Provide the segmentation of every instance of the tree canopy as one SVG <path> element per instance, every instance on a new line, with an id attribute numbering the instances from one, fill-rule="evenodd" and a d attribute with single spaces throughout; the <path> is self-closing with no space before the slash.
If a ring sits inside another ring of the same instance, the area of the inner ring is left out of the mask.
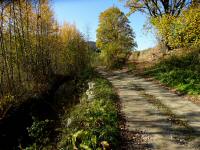
<path id="1" fill-rule="evenodd" d="M 183 11 L 181 15 L 179 17 L 175 17 L 170 15 L 165 15 L 161 18 L 158 17 L 154 18 L 151 19 L 151 22 L 157 30 L 157 33 L 159 37 L 162 37 L 163 42 L 168 44 L 169 47 L 173 49 L 173 48 L 190 47 L 199 47 L 200 43 L 200 25 L 199 27 L 200 21 L 200 12 L 199 10 L 200 6 L 198 7 L 191 7 L 188 9 Z"/>
<path id="2" fill-rule="evenodd" d="M 121 61 L 125 59 L 128 51 L 135 48 L 136 44 L 134 40 L 134 34 L 131 27 L 130 27 L 128 18 L 127 18 L 123 12 L 121 12 L 119 8 L 115 7 L 111 7 L 106 10 L 100 14 L 99 21 L 99 25 L 97 31 L 97 46 L 101 51 L 102 56 L 108 60 L 108 61 L 112 60 L 115 61 L 114 65 L 115 64 L 121 59 Z"/>
<path id="3" fill-rule="evenodd" d="M 15 95 L 23 93 L 30 90 L 40 91 L 40 87 L 42 84 L 47 86 L 49 81 L 57 74 L 62 75 L 78 75 L 89 63 L 89 59 L 86 55 L 88 54 L 87 44 L 81 33 L 77 29 L 75 25 L 65 24 L 60 27 L 55 19 L 51 6 L 51 3 L 47 0 L 36 0 L 32 1 L 28 0 L 22 0 L 16 1 L 1 1 L 0 4 L 0 98 L 8 94 Z"/>

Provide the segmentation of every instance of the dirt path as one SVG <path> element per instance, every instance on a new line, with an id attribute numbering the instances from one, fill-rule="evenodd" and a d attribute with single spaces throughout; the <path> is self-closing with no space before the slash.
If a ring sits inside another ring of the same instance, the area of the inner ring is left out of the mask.
<path id="1" fill-rule="evenodd" d="M 144 142 L 139 142 L 137 146 L 135 145 L 130 145 L 130 143 L 126 143 L 127 145 L 126 149 L 149 149 L 172 150 L 183 150 L 200 149 L 200 107 L 185 99 L 172 93 L 160 86 L 150 81 L 146 81 L 144 78 L 132 75 L 127 73 L 125 69 L 120 71 L 114 71 L 110 73 L 107 73 L 101 70 L 100 73 L 107 77 L 111 81 L 113 85 L 117 90 L 121 101 L 122 108 L 122 112 L 126 118 L 126 122 L 127 130 L 131 132 L 136 132 L 141 135 L 139 137 L 145 138 Z M 135 137 L 132 137 L 134 141 Z"/>

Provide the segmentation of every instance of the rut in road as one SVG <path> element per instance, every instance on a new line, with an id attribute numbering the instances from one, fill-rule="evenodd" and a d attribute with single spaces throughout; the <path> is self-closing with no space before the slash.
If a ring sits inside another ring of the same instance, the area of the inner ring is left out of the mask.
<path id="1" fill-rule="evenodd" d="M 121 111 L 124 115 L 126 119 L 126 124 L 128 132 L 132 132 L 136 133 L 132 138 L 131 136 L 133 142 L 128 142 L 123 144 L 125 147 L 121 149 L 149 149 L 172 150 L 183 150 L 200 149 L 200 107 L 185 99 L 175 94 L 170 92 L 164 88 L 150 81 L 148 81 L 141 77 L 136 76 L 132 74 L 128 74 L 126 70 L 114 71 L 109 73 L 102 70 L 98 71 L 107 78 L 113 85 L 116 89 L 120 98 L 121 106 L 122 104 Z M 135 135 L 141 138 L 139 142 Z M 137 140 L 134 142 L 135 137 Z"/>

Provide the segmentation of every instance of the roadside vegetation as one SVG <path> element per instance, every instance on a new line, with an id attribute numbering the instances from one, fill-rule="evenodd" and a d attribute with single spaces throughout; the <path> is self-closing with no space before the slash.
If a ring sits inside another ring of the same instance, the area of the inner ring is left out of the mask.
<path id="1" fill-rule="evenodd" d="M 178 17 L 175 17 L 170 15 L 166 15 L 161 18 L 152 18 L 153 24 L 156 28 L 160 37 L 162 37 L 163 42 L 169 46 L 171 51 L 177 48 L 182 49 L 178 52 L 182 54 L 175 53 L 171 55 L 165 59 L 161 58 L 157 64 L 151 68 L 149 74 L 153 76 L 157 79 L 169 86 L 175 88 L 182 93 L 193 95 L 200 95 L 200 51 L 199 47 L 200 39 L 200 28 L 199 24 L 200 24 L 199 20 L 200 16 L 199 9 L 199 4 L 195 4 L 197 5 L 192 5 L 187 9 L 182 12 Z"/>
<path id="2" fill-rule="evenodd" d="M 160 61 L 159 63 L 152 67 L 148 69 L 147 70 L 146 74 L 154 76 L 157 79 L 171 87 L 175 88 L 179 91 L 186 94 L 196 95 L 200 95 L 200 50 L 198 49 L 199 50 L 194 50 L 191 52 L 187 52 L 187 53 L 180 56 L 175 55 L 168 58 Z"/>
<path id="3" fill-rule="evenodd" d="M 57 135 L 55 127 L 59 125 L 59 115 L 61 115 L 64 107 L 74 105 L 85 87 L 85 83 L 91 68 L 91 56 L 93 52 L 89 46 L 87 41 L 83 34 L 73 24 L 65 23 L 61 25 L 55 20 L 53 12 L 51 8 L 51 3 L 47 0 L 38 0 L 34 1 L 24 0 L 18 1 L 1 1 L 0 4 L 0 134 L 0 149 L 15 149 L 18 147 L 21 149 L 27 147 L 33 143 L 37 143 L 38 149 L 47 144 L 53 142 Z M 58 94 L 64 85 L 65 89 L 62 96 L 58 95 Z"/>
<path id="4" fill-rule="evenodd" d="M 111 85 L 107 80 L 100 77 L 96 75 L 89 83 L 94 85 L 88 92 L 90 93 L 89 96 L 85 94 L 82 96 L 80 104 L 76 105 L 66 112 L 62 118 L 62 124 L 61 131 L 62 131 L 58 145 L 59 148 L 63 149 L 81 149 L 90 150 L 94 149 L 98 150 L 105 149 L 116 149 L 119 143 L 119 139 L 118 118 L 117 109 L 115 103 L 117 99 L 117 96 Z"/>
<path id="5" fill-rule="evenodd" d="M 4 1 L 0 2 L 0 63 L 0 138 L 1 142 L 0 147 L 4 149 L 16 149 L 16 148 L 29 150 L 44 149 L 111 149 L 116 149 L 118 145 L 119 134 L 117 110 L 115 103 L 117 99 L 116 94 L 111 85 L 107 80 L 94 73 L 93 69 L 99 60 L 98 51 L 90 45 L 91 42 L 86 40 L 86 37 L 77 29 L 75 25 L 66 23 L 59 25 L 55 19 L 53 12 L 50 6 L 52 4 L 47 0 L 39 0 L 33 1 L 25 0 L 23 1 Z M 115 24 L 123 23 L 123 28 L 128 24 L 128 20 L 122 12 L 118 8 L 113 8 L 116 17 L 115 21 L 121 20 Z M 128 48 L 132 45 L 133 36 L 130 26 L 123 31 L 123 33 L 130 35 L 129 39 Z M 120 59 L 124 59 L 127 55 L 128 50 L 119 48 L 123 45 L 119 45 L 118 49 Z M 88 92 L 84 93 L 88 87 L 87 82 L 92 82 L 95 86 Z M 121 41 L 124 37 L 122 36 L 117 42 Z M 113 61 L 118 62 L 117 58 Z M 127 47 L 125 43 L 123 47 Z M 15 128 L 12 127 L 15 123 Z"/>
<path id="6" fill-rule="evenodd" d="M 82 95 L 77 103 L 70 106 L 70 108 L 66 108 L 70 105 L 64 105 L 63 113 L 60 113 L 60 123 L 54 131 L 58 131 L 56 141 L 52 142 L 50 138 L 50 128 L 52 131 L 52 126 L 53 122 L 47 119 L 39 121 L 34 119 L 34 123 L 28 129 L 29 135 L 36 141 L 32 145 L 26 148 L 27 150 L 38 149 L 59 149 L 68 150 L 77 149 L 90 150 L 112 149 L 116 149 L 119 145 L 119 140 L 120 134 L 118 124 L 118 112 L 115 104 L 118 98 L 110 82 L 107 80 L 96 74 L 88 80 L 89 88 L 87 85 L 87 91 L 83 92 Z"/>

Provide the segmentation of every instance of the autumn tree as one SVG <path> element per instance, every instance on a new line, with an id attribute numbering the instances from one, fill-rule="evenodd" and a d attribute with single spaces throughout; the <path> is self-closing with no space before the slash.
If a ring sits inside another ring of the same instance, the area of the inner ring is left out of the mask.
<path id="1" fill-rule="evenodd" d="M 81 70 L 85 69 L 88 63 L 89 65 L 88 53 L 87 44 L 83 36 L 78 30 L 74 24 L 65 23 L 60 27 L 59 31 L 58 36 L 59 34 L 59 51 L 55 51 L 53 55 L 57 57 L 54 61 L 57 61 L 57 69 L 54 70 L 60 74 L 71 74 L 76 75 L 80 74 Z"/>
<path id="2" fill-rule="evenodd" d="M 153 18 L 151 21 L 158 31 L 159 36 L 161 36 L 166 44 L 167 42 L 169 46 L 173 48 L 190 47 L 199 47 L 200 45 L 200 25 L 199 27 L 200 21 L 200 10 L 199 12 L 200 5 L 199 7 L 195 6 L 183 11 L 181 15 L 179 17 L 175 17 L 170 15 L 166 15 L 161 18 Z"/>
<path id="3" fill-rule="evenodd" d="M 172 49 L 175 47 L 171 45 L 176 45 L 177 43 L 172 44 L 170 40 L 172 36 L 169 37 L 170 33 L 172 35 L 174 35 L 175 27 L 177 29 L 176 32 L 180 32 L 184 31 L 180 28 L 180 23 L 177 22 L 177 24 L 173 21 L 183 15 L 183 11 L 184 12 L 192 7 L 196 7 L 200 4 L 198 0 L 126 0 L 126 6 L 131 9 L 130 10 L 129 14 L 131 14 L 137 11 L 139 11 L 146 14 L 151 17 L 150 18 L 150 22 L 153 26 L 158 36 L 159 41 L 161 45 L 165 45 L 164 46 L 167 51 Z M 179 35 L 178 39 L 183 39 L 186 37 L 182 36 L 185 34 L 179 34 Z M 178 31 L 179 29 L 183 31 Z M 175 37 L 172 41 L 176 39 Z M 181 25 L 184 26 L 188 26 L 186 25 Z M 175 33 L 177 36 L 178 34 Z M 193 15 L 196 16 L 196 14 Z M 119 0 L 122 1 L 124 0 Z"/>
<path id="4" fill-rule="evenodd" d="M 55 79 L 59 77 L 73 77 L 74 79 L 78 79 L 90 64 L 90 60 L 87 43 L 84 38 L 81 32 L 79 32 L 75 26 L 66 23 L 63 25 L 59 26 L 57 22 L 54 18 L 53 12 L 50 6 L 49 0 L 10 0 L 8 1 L 0 1 L 0 118 L 3 118 L 8 111 L 11 105 L 16 103 L 21 104 L 22 97 L 25 98 L 24 94 L 39 93 L 50 88 Z"/>
<path id="5" fill-rule="evenodd" d="M 97 31 L 97 46 L 101 51 L 101 56 L 106 65 L 110 68 L 113 67 L 117 67 L 125 62 L 126 59 L 129 51 L 134 49 L 136 46 L 136 44 L 134 40 L 135 37 L 131 27 L 130 27 L 128 18 L 127 18 L 123 12 L 121 12 L 119 8 L 115 7 L 111 7 L 106 10 L 100 14 L 99 19 L 99 25 Z"/>

